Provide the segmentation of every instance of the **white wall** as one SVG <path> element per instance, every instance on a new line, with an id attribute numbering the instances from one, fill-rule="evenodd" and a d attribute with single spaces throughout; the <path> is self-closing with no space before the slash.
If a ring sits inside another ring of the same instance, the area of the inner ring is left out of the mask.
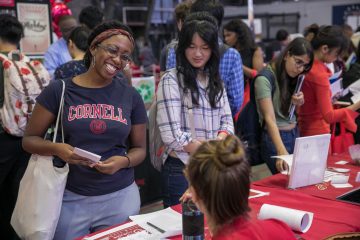
<path id="1" fill-rule="evenodd" d="M 291 13 L 300 13 L 299 26 L 299 31 L 302 32 L 305 27 L 313 23 L 321 25 L 328 24 L 326 25 L 332 24 L 332 7 L 338 5 L 343 5 L 359 3 L 359 0 L 318 0 L 310 1 L 300 0 L 297 2 L 292 2 L 286 3 L 280 2 L 275 2 L 271 4 L 261 5 L 254 5 L 254 14 L 256 19 L 256 14 L 261 14 L 270 13 L 274 14 Z M 226 17 L 242 15 L 247 15 L 247 7 L 225 7 L 225 15 Z M 256 0 L 253 1 L 256 3 Z"/>

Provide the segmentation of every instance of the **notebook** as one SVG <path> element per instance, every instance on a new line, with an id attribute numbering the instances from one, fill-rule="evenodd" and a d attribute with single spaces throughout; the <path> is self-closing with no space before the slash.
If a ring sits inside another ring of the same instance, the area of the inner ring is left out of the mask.
<path id="1" fill-rule="evenodd" d="M 325 172 L 327 164 L 327 160 L 329 148 L 330 140 L 330 134 L 325 134 L 321 135 L 317 135 L 306 137 L 300 137 L 295 140 L 295 146 L 293 156 L 293 160 L 290 171 L 290 175 L 288 184 L 288 188 L 294 189 L 300 187 L 316 184 L 323 182 Z"/>

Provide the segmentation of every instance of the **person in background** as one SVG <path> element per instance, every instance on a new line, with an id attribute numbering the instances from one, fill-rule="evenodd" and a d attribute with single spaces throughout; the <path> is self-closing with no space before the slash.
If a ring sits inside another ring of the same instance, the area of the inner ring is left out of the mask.
<path id="1" fill-rule="evenodd" d="M 94 6 L 88 6 L 84 8 L 80 11 L 79 18 L 79 23 L 83 26 L 89 29 L 90 32 L 98 25 L 102 23 L 104 20 L 104 13 L 98 7 Z M 115 78 L 121 81 L 126 81 L 130 86 L 132 85 L 131 80 L 132 74 L 130 69 L 127 65 L 123 70 L 124 71 L 119 71 Z"/>
<path id="2" fill-rule="evenodd" d="M 243 66 L 241 57 L 237 50 L 226 45 L 223 42 L 219 37 L 218 42 L 219 48 L 223 53 L 220 59 L 219 71 L 221 79 L 224 83 L 227 94 L 229 101 L 231 111 L 233 117 L 237 114 L 241 107 L 243 102 L 244 84 L 244 79 L 242 66 Z M 202 12 L 206 12 L 213 16 L 217 21 L 217 27 L 221 26 L 224 14 L 224 8 L 222 4 L 217 0 L 203 0 L 201 1 L 196 1 L 192 3 L 190 10 L 191 13 Z M 175 68 L 177 59 L 176 60 L 175 47 L 169 50 L 167 59 L 167 63 L 166 68 L 168 69 Z"/>
<path id="3" fill-rule="evenodd" d="M 50 74 L 52 78 L 56 68 L 72 59 L 68 50 L 67 42 L 70 34 L 73 29 L 77 26 L 77 22 L 74 16 L 69 15 L 65 15 L 60 18 L 59 23 L 59 27 L 62 34 L 62 37 L 59 39 L 49 47 L 44 56 L 44 65 Z"/>
<path id="4" fill-rule="evenodd" d="M 343 51 L 347 50 L 348 44 L 348 39 L 344 35 L 341 28 L 337 26 L 323 26 L 318 29 L 317 35 L 313 39 L 311 43 L 313 47 L 315 57 L 314 64 L 311 70 L 306 76 L 302 89 L 305 96 L 305 103 L 299 109 L 298 113 L 300 133 L 301 136 L 307 136 L 330 133 L 330 124 L 338 122 L 342 122 L 348 130 L 355 132 L 357 128 L 354 120 L 358 115 L 355 111 L 360 108 L 360 101 L 357 102 L 345 108 L 338 109 L 334 109 L 332 105 L 330 83 L 329 78 L 332 74 L 326 65 L 332 63 L 341 55 Z"/>
<path id="5" fill-rule="evenodd" d="M 53 143 L 42 138 L 50 125 L 55 121 L 58 111 L 62 88 L 62 81 L 53 81 L 39 96 L 24 136 L 23 146 L 26 151 L 41 155 L 55 155 L 57 159 L 69 163 L 70 170 L 63 198 L 61 212 L 54 240 L 73 239 L 126 221 L 130 215 L 138 214 L 140 206 L 139 190 L 134 181 L 134 167 L 144 160 L 146 153 L 146 127 L 147 117 L 145 108 L 141 97 L 137 91 L 122 81 L 113 80 L 114 76 L 130 62 L 130 56 L 134 48 L 134 42 L 131 30 L 128 26 L 115 21 L 111 21 L 99 25 L 94 29 L 88 39 L 89 46 L 84 58 L 85 64 L 88 69 L 85 73 L 65 80 L 66 86 L 63 119 L 64 135 L 65 143 Z M 100 162 L 95 164 L 73 153 L 74 147 L 80 148 L 102 156 Z"/>
<path id="6" fill-rule="evenodd" d="M 296 115 L 289 119 L 289 109 L 290 105 L 301 106 L 304 102 L 304 96 L 302 92 L 294 93 L 299 75 L 307 73 L 311 69 L 314 58 L 312 47 L 308 41 L 303 38 L 296 38 L 283 50 L 277 58 L 268 65 L 267 69 L 271 71 L 274 76 L 274 93 L 272 96 L 272 88 L 270 80 L 264 76 L 257 77 L 254 84 L 255 90 L 255 98 L 257 102 L 257 109 L 259 116 L 260 125 L 264 123 L 261 141 L 261 156 L 273 174 L 289 169 L 286 162 L 281 159 L 275 159 L 270 157 L 275 156 L 292 154 L 295 146 L 295 139 L 299 136 Z"/>
<path id="7" fill-rule="evenodd" d="M 148 40 L 147 42 L 144 38 L 143 46 L 140 49 L 139 55 L 139 59 L 144 72 L 143 76 L 152 76 L 154 75 L 153 70 L 155 63 L 156 65 L 156 60 L 153 54 L 152 49 L 149 45 Z"/>
<path id="8" fill-rule="evenodd" d="M 104 15 L 102 11 L 98 8 L 94 6 L 88 6 L 84 8 L 83 8 L 80 13 L 79 16 L 79 22 L 82 26 L 86 27 L 90 30 L 93 30 L 96 26 L 104 21 Z"/>
<path id="9" fill-rule="evenodd" d="M 87 71 L 83 59 L 86 52 L 88 48 L 88 44 L 87 40 L 91 32 L 85 27 L 79 26 L 74 29 L 71 33 L 67 42 L 68 46 L 69 52 L 73 60 L 63 64 L 57 68 L 54 74 L 54 79 L 63 79 L 76 76 Z"/>
<path id="10" fill-rule="evenodd" d="M 264 63 L 263 52 L 261 48 L 257 46 L 254 40 L 253 34 L 248 26 L 240 19 L 232 20 L 223 26 L 223 34 L 225 43 L 230 46 L 238 50 L 241 56 L 243 64 L 243 69 L 245 82 L 244 99 L 243 106 L 249 101 L 250 97 L 250 80 L 254 78 L 260 70 L 264 68 Z"/>
<path id="11" fill-rule="evenodd" d="M 189 2 L 182 2 L 178 4 L 177 4 L 175 8 L 175 13 L 174 17 L 176 21 L 176 25 L 178 33 L 180 32 L 184 21 L 186 16 L 189 14 L 190 10 L 191 3 Z M 176 47 L 178 42 L 178 38 L 174 38 L 176 39 L 172 39 L 170 43 L 165 46 L 162 50 L 160 56 L 160 76 L 162 76 L 166 70 L 166 65 L 168 53 L 169 49 L 174 48 Z"/>
<path id="12" fill-rule="evenodd" d="M 179 42 L 176 50 L 177 62 L 176 68 L 165 72 L 159 84 L 157 92 L 157 121 L 162 139 L 165 146 L 162 171 L 164 203 L 165 208 L 179 203 L 179 199 L 188 187 L 187 182 L 183 174 L 183 170 L 188 161 L 189 155 L 193 153 L 202 141 L 224 138 L 227 134 L 233 134 L 234 130 L 228 99 L 219 75 L 219 52 L 217 40 L 218 36 L 215 18 L 205 12 L 190 14 L 186 19 L 179 36 Z M 189 111 L 189 100 L 191 94 L 192 111 Z"/>
<path id="13" fill-rule="evenodd" d="M 266 62 L 269 62 L 277 57 L 282 51 L 289 43 L 291 41 L 290 36 L 287 30 L 283 29 L 281 29 L 277 31 L 276 36 L 276 40 L 269 45 L 266 49 Z"/>
<path id="14" fill-rule="evenodd" d="M 213 140 L 202 143 L 195 153 L 190 158 L 189 163 L 185 170 L 185 175 L 189 183 L 189 189 L 186 193 L 204 214 L 213 240 L 249 239 L 254 240 L 270 239 L 287 240 L 296 239 L 290 228 L 284 223 L 276 219 L 258 220 L 249 220 L 249 213 L 250 209 L 248 200 L 250 185 L 250 167 L 246 157 L 244 147 L 239 139 L 235 136 L 229 135 L 223 140 Z M 184 196 L 181 200 L 186 200 Z"/>
<path id="15" fill-rule="evenodd" d="M 360 81 L 360 40 L 357 45 L 356 52 L 356 61 L 350 65 L 350 66 L 349 70 L 344 73 L 343 78 L 342 85 L 343 83 L 343 88 L 345 89 L 354 83 Z M 355 120 L 355 121 L 357 125 L 357 130 L 354 135 L 355 144 L 359 144 L 360 142 L 360 117 L 358 116 Z M 342 101 L 351 102 L 352 102 L 351 98 L 353 95 L 350 90 L 349 93 L 338 100 Z"/>
<path id="16" fill-rule="evenodd" d="M 8 134 L 0 123 L 0 195 L 0 204 L 1 208 L 0 213 L 0 239 L 7 239 L 12 240 L 19 239 L 10 224 L 11 216 L 17 199 L 19 184 L 27 166 L 30 155 L 24 151 L 21 145 L 22 137 L 19 137 Z M 14 16 L 3 14 L 0 17 L 0 53 L 7 55 L 11 52 L 16 51 L 21 39 L 24 35 L 24 30 L 22 25 Z M 0 61 L 0 106 L 2 109 L 4 102 L 4 87 L 5 81 L 2 61 Z"/>

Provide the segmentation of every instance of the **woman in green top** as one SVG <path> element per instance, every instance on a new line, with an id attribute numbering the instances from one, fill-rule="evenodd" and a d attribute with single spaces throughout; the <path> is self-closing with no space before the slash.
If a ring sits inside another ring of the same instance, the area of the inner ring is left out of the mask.
<path id="1" fill-rule="evenodd" d="M 275 90 L 272 97 L 272 87 L 269 79 L 263 76 L 256 78 L 255 85 L 255 94 L 260 122 L 265 124 L 261 142 L 261 154 L 263 159 L 267 164 L 273 175 L 279 171 L 283 171 L 288 169 L 286 162 L 280 159 L 274 159 L 270 156 L 291 154 L 293 151 L 296 137 L 298 137 L 298 131 L 296 121 L 296 115 L 289 119 L 289 109 L 291 102 L 296 106 L 301 106 L 304 102 L 304 97 L 302 92 L 294 93 L 297 81 L 299 75 L 307 73 L 311 68 L 313 61 L 313 51 L 311 45 L 303 38 L 296 38 L 285 48 L 275 61 L 271 62 L 268 67 L 275 76 Z"/>

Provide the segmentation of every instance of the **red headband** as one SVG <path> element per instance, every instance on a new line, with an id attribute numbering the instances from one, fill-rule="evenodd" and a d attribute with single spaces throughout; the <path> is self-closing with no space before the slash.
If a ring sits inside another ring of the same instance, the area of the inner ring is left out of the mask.
<path id="1" fill-rule="evenodd" d="M 101 42 L 106 39 L 110 38 L 111 36 L 118 35 L 123 35 L 127 37 L 130 41 L 132 45 L 133 49 L 135 45 L 135 44 L 134 40 L 130 33 L 122 29 L 110 29 L 101 33 L 97 36 L 94 39 L 91 43 L 90 48 L 90 49 L 95 45 Z"/>

